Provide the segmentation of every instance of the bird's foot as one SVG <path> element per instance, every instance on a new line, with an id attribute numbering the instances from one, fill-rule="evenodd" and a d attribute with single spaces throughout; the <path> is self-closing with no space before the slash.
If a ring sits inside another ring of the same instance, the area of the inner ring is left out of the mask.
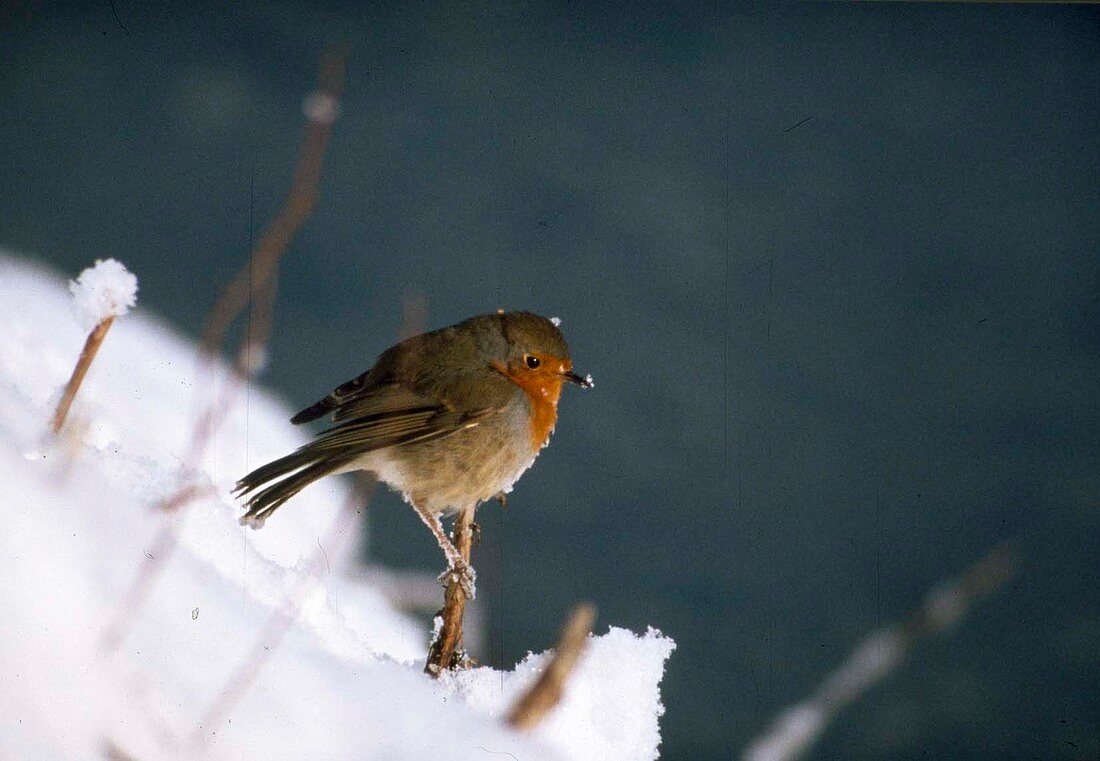
<path id="1" fill-rule="evenodd" d="M 454 583 L 458 583 L 468 600 L 474 600 L 476 593 L 476 571 L 467 563 L 460 561 L 449 568 L 438 577 L 438 581 L 442 586 L 447 587 Z"/>
<path id="2" fill-rule="evenodd" d="M 478 546 L 480 543 L 482 535 L 482 530 L 479 523 L 474 522 L 470 524 L 469 529 L 471 533 L 472 546 Z"/>

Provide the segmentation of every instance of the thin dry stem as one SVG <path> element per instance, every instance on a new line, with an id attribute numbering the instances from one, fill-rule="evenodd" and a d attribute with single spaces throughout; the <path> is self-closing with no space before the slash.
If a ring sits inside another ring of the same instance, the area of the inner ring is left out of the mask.
<path id="1" fill-rule="evenodd" d="M 966 569 L 959 577 L 945 581 L 928 592 L 921 606 L 900 621 L 871 632 L 858 643 L 843 664 L 829 673 L 812 695 L 803 701 L 785 709 L 765 734 L 752 742 L 743 755 L 744 761 L 794 761 L 808 752 L 838 713 L 888 676 L 922 640 L 946 631 L 957 625 L 971 608 L 1007 583 L 1015 574 L 1018 564 L 1017 554 L 1011 541 L 999 545 Z"/>
<path id="2" fill-rule="evenodd" d="M 199 463 L 217 429 L 233 405 L 242 386 L 259 366 L 248 358 L 262 355 L 272 324 L 279 261 L 316 204 L 321 170 L 333 120 L 308 118 L 300 147 L 291 188 L 278 215 L 274 218 L 253 250 L 249 261 L 220 296 L 209 313 L 203 335 L 196 389 L 214 388 L 203 376 L 212 377 L 213 358 L 221 348 L 230 327 L 254 297 L 258 306 L 227 386 L 220 395 L 212 390 L 209 403 L 199 415 L 193 431 L 188 461 L 193 468 Z M 146 558 L 103 638 L 104 647 L 109 651 L 116 650 L 137 612 L 144 604 L 156 576 L 167 564 Z M 315 92 L 330 98 L 337 109 L 345 84 L 348 49 L 345 44 L 327 47 L 322 56 Z M 159 506 L 163 512 L 179 511 L 203 493 L 189 483 L 161 502 Z M 166 523 L 159 531 L 155 544 L 157 556 L 164 560 L 175 550 L 175 523 Z"/>
<path id="3" fill-rule="evenodd" d="M 559 643 L 552 660 L 533 685 L 513 706 L 507 718 L 508 724 L 519 729 L 530 729 L 537 725 L 560 701 L 566 683 L 584 650 L 596 616 L 596 609 L 591 603 L 581 603 L 575 607 L 562 631 Z"/>
<path id="4" fill-rule="evenodd" d="M 318 542 L 318 552 L 313 553 L 310 563 L 311 573 L 302 578 L 270 615 L 249 653 L 241 662 L 236 670 L 227 680 L 217 699 L 213 702 L 191 736 L 192 745 L 198 747 L 205 743 L 221 725 L 232 709 L 249 690 L 263 667 L 274 653 L 298 615 L 303 602 L 320 581 L 322 567 L 328 568 L 328 552 L 337 548 L 345 540 L 354 517 L 369 506 L 377 482 L 370 474 L 360 471 L 355 474 L 355 483 L 342 509 L 329 529 L 324 543 Z M 411 297 L 407 297 L 400 334 L 405 336 L 421 332 L 426 322 L 427 306 L 426 298 L 420 296 L 414 309 L 409 306 Z"/>
<path id="5" fill-rule="evenodd" d="M 360 473 L 344 505 L 328 529 L 323 543 L 319 541 L 309 563 L 310 572 L 301 576 L 268 618 L 248 653 L 228 679 L 192 734 L 191 741 L 193 746 L 200 746 L 213 736 L 234 707 L 249 690 L 264 666 L 271 658 L 296 619 L 303 604 L 328 570 L 328 552 L 335 552 L 341 543 L 352 533 L 349 529 L 356 515 L 370 503 L 376 482 L 365 473 Z"/>
<path id="6" fill-rule="evenodd" d="M 445 671 L 467 667 L 468 660 L 462 646 L 462 626 L 467 597 L 458 574 L 450 575 L 445 592 L 444 605 L 438 615 L 442 620 L 442 625 L 430 648 L 425 670 L 429 674 L 437 677 Z M 454 543 L 465 563 L 469 566 L 473 541 L 474 508 L 460 512 L 456 519 L 452 533 Z"/>
<path id="7" fill-rule="evenodd" d="M 293 238 L 312 212 L 318 198 L 320 176 L 332 124 L 330 120 L 309 119 L 306 124 L 291 188 L 280 212 L 272 221 L 255 247 L 251 259 L 219 297 L 209 315 L 203 335 L 203 347 L 211 354 L 216 353 L 223 343 L 230 326 L 249 304 L 255 289 L 268 289 L 263 298 L 273 297 L 278 264 Z M 342 44 L 326 47 L 319 69 L 315 93 L 330 97 L 337 103 L 342 96 L 346 77 L 347 46 Z M 270 325 L 253 325 L 254 334 L 265 344 Z"/>
<path id="8" fill-rule="evenodd" d="M 81 386 L 91 364 L 99 350 L 107 333 L 116 318 L 112 315 L 106 318 L 93 328 L 89 334 L 59 403 L 51 421 L 51 429 L 54 434 L 58 434 L 64 424 L 76 394 Z"/>
<path id="9" fill-rule="evenodd" d="M 427 328 L 428 304 L 427 297 L 424 293 L 414 289 L 408 289 L 403 293 L 402 302 L 402 326 L 399 332 L 398 340 L 401 341 L 421 333 Z"/>
<path id="10" fill-rule="evenodd" d="M 201 342 L 202 374 L 210 375 L 210 366 L 223 345 L 231 325 L 252 304 L 252 319 L 235 360 L 233 376 L 221 395 L 214 394 L 195 427 L 192 439 L 191 462 L 197 462 L 236 398 L 242 382 L 253 376 L 262 364 L 254 360 L 264 354 L 272 330 L 279 264 L 293 240 L 316 206 L 324 158 L 331 134 L 332 120 L 307 118 L 290 189 L 279 212 L 272 220 L 255 246 L 248 262 L 221 293 L 208 315 Z M 337 109 L 344 90 L 348 47 L 342 44 L 327 47 L 320 63 L 314 96 L 329 98 Z"/>
<path id="11" fill-rule="evenodd" d="M 175 524 L 166 520 L 162 522 L 150 547 L 145 553 L 139 570 L 130 586 L 100 637 L 100 646 L 104 653 L 113 653 L 117 651 L 136 613 L 147 598 L 152 584 L 158 572 L 166 566 L 178 544 L 176 533 Z"/>
<path id="12" fill-rule="evenodd" d="M 105 761 L 138 761 L 135 757 L 121 747 L 121 745 L 108 738 L 104 738 L 101 742 L 101 750 Z"/>

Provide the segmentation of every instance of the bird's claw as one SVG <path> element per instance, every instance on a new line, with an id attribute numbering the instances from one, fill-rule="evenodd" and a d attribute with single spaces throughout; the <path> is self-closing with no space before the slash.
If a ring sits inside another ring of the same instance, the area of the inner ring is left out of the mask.
<path id="1" fill-rule="evenodd" d="M 465 563 L 459 563 L 449 568 L 438 577 L 438 581 L 442 586 L 447 587 L 454 583 L 458 583 L 468 600 L 474 600 L 476 593 L 476 572 L 472 567 Z"/>

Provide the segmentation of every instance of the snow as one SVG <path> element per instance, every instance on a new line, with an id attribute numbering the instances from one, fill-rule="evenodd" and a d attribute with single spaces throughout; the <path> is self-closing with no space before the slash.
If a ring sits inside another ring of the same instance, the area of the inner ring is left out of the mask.
<path id="1" fill-rule="evenodd" d="M 569 759 L 656 759 L 660 742 L 658 720 L 663 713 L 658 687 L 666 660 L 676 645 L 652 627 L 642 636 L 613 626 L 605 636 L 589 638 L 588 645 L 571 680 L 567 683 L 563 703 L 537 731 Z M 480 669 L 454 674 L 441 686 L 441 690 L 455 689 L 469 704 L 496 716 L 501 716 L 538 676 L 550 657 L 549 652 L 536 655 L 530 654 L 505 679 L 501 695 L 500 674 L 489 669 Z M 616 699 L 608 699 L 613 690 Z"/>
<path id="2" fill-rule="evenodd" d="M 107 318 L 123 316 L 135 305 L 138 285 L 136 276 L 129 272 L 123 264 L 113 259 L 96 260 L 93 267 L 83 270 L 75 281 L 70 281 L 69 288 L 73 295 L 80 318 L 85 327 L 91 329 Z"/>
<path id="3" fill-rule="evenodd" d="M 483 667 L 433 680 L 421 673 L 429 632 L 399 612 L 355 565 L 361 550 L 355 521 L 340 521 L 350 485 L 331 478 L 305 491 L 262 531 L 243 531 L 236 523 L 241 510 L 229 495 L 232 483 L 250 467 L 304 444 L 306 434 L 288 424 L 289 407 L 253 386 L 245 389 L 200 462 L 185 462 L 196 406 L 193 387 L 207 388 L 213 379 L 199 375 L 195 346 L 141 308 L 111 330 L 72 408 L 68 436 L 56 441 L 46 431 L 52 400 L 69 375 L 85 338 L 60 276 L 0 252 L 0 441 L 0 575 L 0 608 L 6 613 L 0 643 L 0 745 L 8 758 L 61 759 L 125 754 L 144 761 L 163 758 L 470 759 L 656 759 L 662 709 L 658 686 L 673 642 L 652 629 L 641 636 L 617 628 L 592 639 L 560 707 L 530 734 L 516 733 L 500 721 L 517 695 L 533 682 L 547 655 L 532 655 L 506 673 Z M 81 276 L 75 290 L 124 312 L 134 302 L 121 266 L 101 262 Z M 158 567 L 144 605 L 130 610 L 122 602 L 142 567 Z M 155 504 L 188 484 L 206 489 L 203 496 L 168 517 Z M 102 636 L 123 610 L 118 649 L 105 651 Z M 164 536 L 175 541 L 175 552 L 165 551 Z"/>
<path id="4" fill-rule="evenodd" d="M 556 327 L 561 327 L 562 322 L 560 317 L 553 316 L 549 318 L 549 319 L 552 324 Z"/>

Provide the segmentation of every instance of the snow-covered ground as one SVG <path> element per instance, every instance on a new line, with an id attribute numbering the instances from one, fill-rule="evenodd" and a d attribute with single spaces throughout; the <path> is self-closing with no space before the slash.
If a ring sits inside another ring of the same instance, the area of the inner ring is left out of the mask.
<path id="1" fill-rule="evenodd" d="M 243 392 L 196 469 L 184 462 L 195 417 L 196 347 L 141 308 L 115 322 L 75 402 L 66 429 L 75 432 L 54 441 L 46 425 L 88 333 L 79 320 L 64 277 L 0 251 L 0 599 L 0 755 L 6 758 L 214 758 L 517 759 L 656 759 L 662 709 L 658 686 L 674 643 L 654 630 L 638 635 L 617 628 L 593 638 L 561 705 L 535 732 L 520 735 L 504 726 L 500 717 L 538 673 L 546 655 L 533 655 L 505 674 L 484 667 L 434 681 L 421 673 L 428 632 L 395 610 L 363 574 L 348 574 L 359 554 L 354 523 L 338 543 L 333 532 L 349 485 L 331 478 L 308 489 L 262 532 L 242 528 L 228 488 L 247 469 L 302 444 L 307 434 L 289 425 L 290 408 L 253 386 Z M 208 495 L 169 517 L 153 506 L 187 484 L 213 487 Z M 141 569 L 156 568 L 143 605 L 128 608 L 124 601 Z M 296 619 L 284 638 L 279 638 L 278 615 L 293 599 L 300 603 Z M 104 648 L 105 632 L 123 613 L 117 648 Z M 156 557 L 167 536 L 176 549 Z"/>

